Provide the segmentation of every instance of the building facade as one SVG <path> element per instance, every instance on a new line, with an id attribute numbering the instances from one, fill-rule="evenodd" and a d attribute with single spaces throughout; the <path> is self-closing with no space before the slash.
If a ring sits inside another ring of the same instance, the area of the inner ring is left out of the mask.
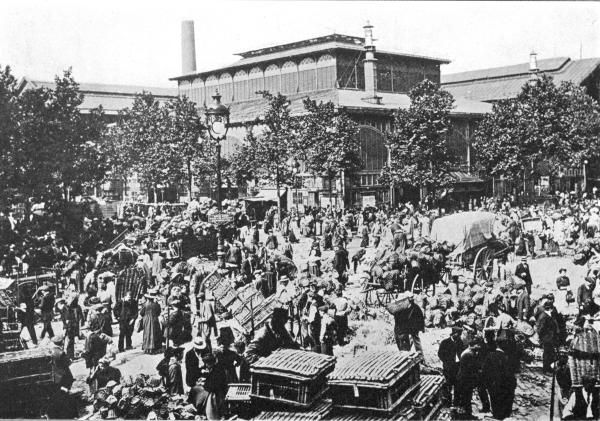
<path id="1" fill-rule="evenodd" d="M 388 160 L 388 152 L 384 142 L 385 132 L 391 129 L 394 112 L 400 108 L 406 108 L 411 104 L 407 93 L 424 78 L 440 84 L 440 66 L 450 62 L 445 59 L 386 51 L 376 51 L 372 36 L 372 27 L 368 24 L 364 27 L 365 37 L 336 34 L 240 53 L 240 59 L 228 66 L 200 72 L 189 66 L 193 45 L 189 41 L 189 25 L 184 23 L 182 37 L 183 75 L 173 78 L 178 84 L 179 94 L 187 96 L 201 106 L 207 104 L 217 89 L 222 96 L 222 102 L 229 106 L 231 127 L 227 138 L 224 142 L 224 150 L 233 150 L 244 137 L 248 128 L 266 109 L 267 103 L 258 92 L 263 90 L 288 96 L 292 116 L 303 113 L 303 100 L 308 97 L 316 101 L 331 102 L 339 109 L 345 110 L 360 126 L 359 133 L 363 168 L 354 175 L 340 174 L 332 188 L 334 197 L 328 197 L 328 181 L 314 175 L 300 172 L 298 188 L 289 189 L 287 202 L 291 206 L 297 204 L 306 206 L 325 205 L 332 202 L 347 206 L 396 202 L 404 197 L 411 197 L 415 195 L 414 186 L 398 186 L 394 189 L 381 185 L 378 180 L 381 170 Z M 461 174 L 460 170 L 469 171 L 469 132 L 472 122 L 491 110 L 490 104 L 458 97 L 452 112 L 452 118 L 455 128 L 449 140 L 452 150 L 460 155 L 461 166 L 456 173 Z"/>

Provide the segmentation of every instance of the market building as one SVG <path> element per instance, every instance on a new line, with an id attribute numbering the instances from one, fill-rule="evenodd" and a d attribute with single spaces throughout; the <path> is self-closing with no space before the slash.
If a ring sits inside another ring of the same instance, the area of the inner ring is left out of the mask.
<path id="1" fill-rule="evenodd" d="M 228 66 L 206 71 L 197 71 L 195 65 L 193 22 L 187 21 L 182 24 L 182 75 L 171 79 L 177 82 L 180 95 L 185 95 L 202 107 L 209 102 L 216 89 L 222 96 L 222 102 L 230 107 L 231 128 L 223 145 L 225 155 L 239 144 L 267 105 L 257 91 L 280 92 L 288 97 L 292 114 L 298 115 L 303 112 L 302 100 L 307 97 L 319 101 L 331 101 L 337 107 L 346 111 L 360 126 L 361 153 L 364 166 L 357 174 L 340 176 L 332 188 L 333 196 L 328 198 L 327 181 L 302 171 L 298 174 L 301 180 L 297 189 L 289 189 L 286 194 L 288 206 L 303 206 L 326 205 L 335 201 L 346 206 L 387 203 L 418 197 L 419 191 L 417 186 L 398 186 L 391 188 L 381 185 L 378 180 L 381 169 L 388 162 L 388 152 L 384 142 L 384 133 L 391 128 L 394 112 L 400 108 L 408 108 L 410 101 L 407 93 L 424 78 L 440 84 L 440 66 L 449 63 L 447 59 L 377 50 L 373 42 L 371 24 L 364 27 L 365 37 L 335 34 L 239 53 L 240 59 Z M 470 174 L 470 138 L 475 122 L 492 109 L 490 104 L 457 96 L 452 114 L 454 130 L 449 139 L 451 149 L 460 158 L 460 164 L 456 169 L 456 192 L 482 189 L 482 181 Z"/>
<path id="2" fill-rule="evenodd" d="M 600 58 L 590 58 L 575 60 L 565 57 L 557 57 L 538 60 L 536 52 L 532 52 L 528 63 L 469 71 L 458 73 L 442 75 L 441 80 L 442 87 L 456 97 L 462 97 L 475 101 L 481 101 L 489 103 L 516 98 L 525 83 L 529 81 L 533 75 L 539 75 L 546 74 L 552 76 L 555 83 L 570 82 L 585 89 L 587 93 L 597 101 L 600 101 Z M 523 191 L 538 195 L 552 194 L 556 191 L 580 191 L 600 182 L 600 163 L 590 162 L 579 168 L 564 168 L 557 177 L 552 177 L 542 165 L 537 170 L 539 178 L 523 180 Z M 492 180 L 494 194 L 500 195 L 513 192 L 521 188 L 505 180 Z"/>

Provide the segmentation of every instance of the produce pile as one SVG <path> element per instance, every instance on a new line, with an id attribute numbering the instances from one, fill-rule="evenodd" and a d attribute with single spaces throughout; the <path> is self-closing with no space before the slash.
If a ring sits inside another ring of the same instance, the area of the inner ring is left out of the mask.
<path id="1" fill-rule="evenodd" d="M 106 387 L 100 389 L 95 393 L 93 403 L 94 414 L 93 419 L 113 419 L 117 418 L 132 419 L 176 419 L 191 420 L 196 418 L 197 414 L 194 405 L 188 404 L 185 395 L 168 395 L 158 376 L 149 376 L 140 373 L 134 378 L 129 376 L 120 385 L 113 381 L 109 382 Z"/>
<path id="2" fill-rule="evenodd" d="M 586 239 L 581 243 L 579 243 L 575 249 L 575 253 L 573 257 L 573 262 L 578 265 L 583 265 L 587 264 L 591 261 L 596 262 L 600 256 L 600 238 L 589 238 L 591 239 Z"/>

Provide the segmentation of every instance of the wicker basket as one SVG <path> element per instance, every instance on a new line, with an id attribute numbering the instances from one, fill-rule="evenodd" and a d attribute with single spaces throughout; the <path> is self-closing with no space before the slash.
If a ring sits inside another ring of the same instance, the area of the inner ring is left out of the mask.
<path id="1" fill-rule="evenodd" d="M 330 394 L 334 408 L 354 410 L 358 409 L 367 410 L 388 414 L 394 411 L 418 387 L 419 377 L 419 365 L 421 358 L 419 354 L 412 352 L 385 351 L 366 353 L 360 356 L 340 360 L 335 370 L 329 377 Z"/>
<path id="2" fill-rule="evenodd" d="M 309 407 L 327 391 L 327 375 L 333 370 L 335 363 L 335 357 L 299 350 L 282 349 L 275 352 L 269 356 L 258 360 L 251 368 L 252 378 L 252 390 L 251 394 L 253 398 L 303 407 Z"/>

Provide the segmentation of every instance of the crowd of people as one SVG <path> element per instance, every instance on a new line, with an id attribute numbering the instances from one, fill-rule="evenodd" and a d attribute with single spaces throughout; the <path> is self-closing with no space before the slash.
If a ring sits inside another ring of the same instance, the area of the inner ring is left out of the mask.
<path id="1" fill-rule="evenodd" d="M 182 254 L 164 254 L 152 249 L 151 240 L 132 245 L 136 256 L 131 266 L 144 275 L 144 291 L 129 290 L 117 297 L 116 282 L 119 274 L 97 268 L 103 252 L 123 228 L 151 232 L 156 222 L 174 217 L 171 211 L 125 208 L 120 220 L 85 219 L 81 235 L 67 242 L 57 231 L 49 231 L 40 237 L 23 236 L 25 222 L 7 218 L 14 233 L 0 260 L 3 274 L 26 273 L 41 267 L 59 268 L 62 284 L 58 290 L 51 285 L 42 286 L 31 299 L 23 300 L 16 314 L 31 346 L 38 344 L 35 325 L 38 315 L 42 325 L 41 339 L 47 336 L 62 347 L 68 360 L 77 359 L 75 343 L 83 341 L 83 358 L 89 371 L 88 382 L 92 391 L 121 380 L 121 373 L 110 364 L 116 353 L 132 350 L 134 332 L 142 333 L 141 349 L 146 353 L 163 355 L 156 369 L 169 393 L 189 393 L 189 400 L 212 420 L 222 415 L 223 401 L 229 383 L 249 381 L 249 365 L 279 348 L 301 348 L 331 355 L 348 341 L 348 318 L 353 304 L 347 293 L 350 274 L 372 283 L 371 267 L 365 259 L 367 249 L 406 250 L 421 238 L 429 238 L 433 221 L 444 214 L 438 210 L 407 203 L 396 209 L 373 208 L 355 209 L 307 208 L 300 219 L 292 212 L 279 220 L 274 209 L 267 211 L 261 228 L 234 203 L 229 210 L 234 217 L 235 231 L 226 238 L 224 280 L 238 290 L 252 284 L 265 298 L 274 297 L 277 305 L 270 320 L 256 332 L 247 332 L 227 309 L 220 308 L 202 284 L 210 269 L 182 263 Z M 502 239 L 511 247 L 506 260 L 523 259 L 512 273 L 504 260 L 495 261 L 493 275 L 484 285 L 467 284 L 462 289 L 447 287 L 446 323 L 452 330 L 450 337 L 441 342 L 438 354 L 449 387 L 445 398 L 470 417 L 473 391 L 477 389 L 484 411 L 499 419 L 510 416 L 520 364 L 519 331 L 536 329 L 543 352 L 543 370 L 552 371 L 558 347 L 567 343 L 566 321 L 554 305 L 554 295 L 532 298 L 532 278 L 527 262 L 541 253 L 558 253 L 596 235 L 600 228 L 597 198 L 565 195 L 549 207 L 540 205 L 518 206 L 508 198 L 503 200 L 488 199 L 471 202 L 471 209 L 494 212 L 503 217 Z M 407 304 L 395 315 L 394 332 L 399 350 L 415 349 L 423 354 L 419 335 L 426 329 L 428 311 L 433 310 L 423 291 L 408 291 L 401 297 Z M 600 270 L 591 270 L 583 286 L 573 295 L 566 272 L 557 273 L 557 286 L 565 291 L 565 298 L 576 301 L 582 318 L 596 313 L 600 305 L 600 293 L 594 293 Z M 305 237 L 311 245 L 307 259 L 298 260 L 295 244 Z M 360 247 L 352 257 L 347 249 L 355 235 L 360 238 Z M 528 232 L 524 220 L 539 219 L 542 228 Z M 64 326 L 61 333 L 55 332 L 57 316 Z M 118 340 L 112 327 L 118 323 Z M 332 250 L 331 259 L 322 252 Z"/>

